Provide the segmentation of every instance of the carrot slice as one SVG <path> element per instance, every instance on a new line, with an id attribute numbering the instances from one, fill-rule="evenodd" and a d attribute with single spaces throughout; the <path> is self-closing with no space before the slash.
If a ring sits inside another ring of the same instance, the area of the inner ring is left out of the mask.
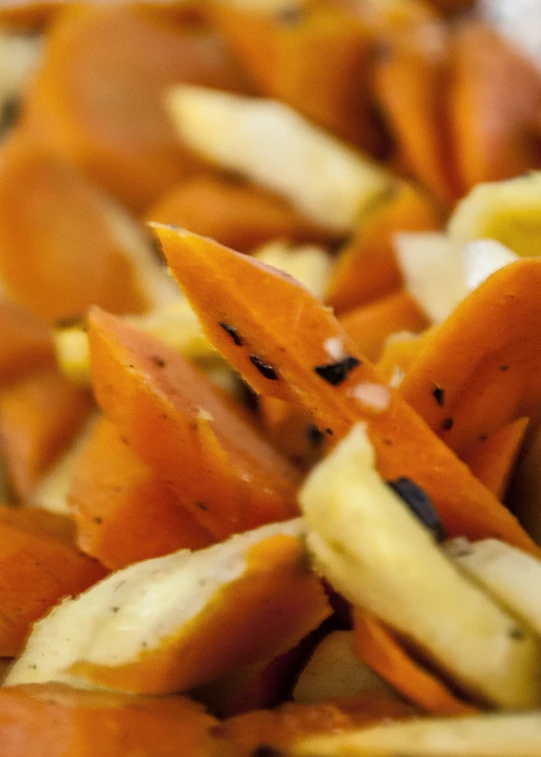
<path id="1" fill-rule="evenodd" d="M 214 385 L 176 352 L 157 339 L 128 325 L 119 319 L 93 307 L 89 317 L 89 334 L 92 380 L 97 401 L 135 452 L 196 516 L 198 521 L 218 539 L 268 522 L 287 519 L 296 513 L 295 497 L 299 474 L 258 432 L 237 413 Z"/>
<path id="2" fill-rule="evenodd" d="M 412 659 L 389 631 L 374 617 L 365 611 L 357 609 L 354 612 L 354 635 L 353 650 L 357 656 L 409 700 L 428 712 L 443 715 L 456 715 L 476 712 L 475 708 L 456 698 L 445 685 Z"/>
<path id="3" fill-rule="evenodd" d="M 402 702 L 378 692 L 370 691 L 346 698 L 332 699 L 322 703 L 310 704 L 287 703 L 276 709 L 255 711 L 231 718 L 220 724 L 214 731 L 217 735 L 233 741 L 238 750 L 235 754 L 239 757 L 250 757 L 258 753 L 266 754 L 265 747 L 271 755 L 273 749 L 285 749 L 298 738 L 318 733 L 327 733 L 358 728 L 380 722 L 415 717 L 417 711 Z"/>
<path id="4" fill-rule="evenodd" d="M 481 481 L 502 501 L 505 496 L 509 482 L 522 445 L 529 422 L 529 418 L 518 418 L 517 420 L 506 425 L 475 443 L 465 460 L 476 477 Z"/>
<path id="5" fill-rule="evenodd" d="M 263 243 L 277 238 L 298 241 L 324 241 L 329 239 L 329 233 L 311 223 L 281 199 L 258 187 L 241 183 L 218 176 L 203 174 L 180 184 L 160 199 L 146 214 L 147 220 L 183 227 L 203 236 L 208 236 L 226 245 L 244 252 L 250 252 Z"/>
<path id="6" fill-rule="evenodd" d="M 78 462 L 69 497 L 69 502 L 77 527 L 77 544 L 83 552 L 94 557 L 111 570 L 116 570 L 138 561 L 167 554 L 182 548 L 197 549 L 207 546 L 214 540 L 195 520 L 193 515 L 186 510 L 119 436 L 114 425 L 105 418 L 99 418 Z"/>
<path id="7" fill-rule="evenodd" d="M 528 550 L 536 549 L 514 518 L 427 427 L 423 421 L 396 392 L 386 386 L 376 371 L 357 350 L 331 313 L 301 286 L 275 269 L 188 232 L 181 233 L 164 227 L 155 227 L 172 271 L 180 282 L 208 337 L 241 373 L 255 390 L 297 404 L 309 411 L 319 428 L 330 429 L 336 441 L 344 436 L 356 421 L 364 420 L 376 453 L 378 469 L 386 480 L 406 476 L 423 488 L 432 500 L 450 534 L 474 534 L 479 538 L 489 533 Z M 236 330 L 235 342 L 219 324 L 224 321 Z M 242 288 L 231 285 L 243 281 Z"/>
<path id="8" fill-rule="evenodd" d="M 18 654 L 32 623 L 39 618 L 62 597 L 75 594 L 86 589 L 105 575 L 105 570 L 99 563 L 80 554 L 66 537 L 62 520 L 55 527 L 54 516 L 48 514 L 47 523 L 39 511 L 10 509 L 0 510 L 0 603 L 2 610 L 0 617 L 0 656 L 14 656 Z"/>
<path id="9" fill-rule="evenodd" d="M 52 684 L 5 687 L 0 690 L 0 740 L 3 757 L 63 757 L 70 755 L 81 757 L 98 754 L 102 757 L 125 757 L 129 754 L 136 754 L 140 757 L 212 757 L 228 754 L 228 747 L 210 734 L 217 721 L 205 712 L 201 706 L 184 697 L 136 697 L 106 692 L 81 691 L 59 684 Z"/>
<path id="10" fill-rule="evenodd" d="M 79 166 L 92 178 L 135 210 L 142 210 L 176 182 L 193 171 L 197 164 L 179 143 L 165 111 L 164 96 L 169 86 L 183 82 L 218 88 L 246 91 L 244 81 L 219 36 L 203 29 L 172 24 L 168 19 L 150 11 L 100 3 L 95 5 L 75 4 L 60 12 L 48 34 L 44 60 L 26 96 L 23 123 L 69 160 Z"/>
<path id="11" fill-rule="evenodd" d="M 415 302 L 404 290 L 400 290 L 395 293 L 368 304 L 349 311 L 339 319 L 343 328 L 354 341 L 361 352 L 371 361 L 377 361 L 380 357 L 386 338 L 396 332 L 406 331 L 417 333 L 424 330 L 428 325 L 428 321 Z"/>
<path id="12" fill-rule="evenodd" d="M 48 368 L 23 379 L 6 389 L 0 396 L 0 438 L 9 476 L 17 494 L 22 498 L 28 497 L 40 477 L 61 452 L 83 423 L 91 407 L 91 401 L 87 392 L 73 385 L 53 368 Z"/>
<path id="13" fill-rule="evenodd" d="M 0 304 L 0 383 L 10 382 L 41 367 L 54 364 L 54 350 L 51 332 L 44 323 L 24 308 L 16 304 L 3 300 Z"/>
<path id="14" fill-rule="evenodd" d="M 339 313 L 380 298 L 399 288 L 401 284 L 401 275 L 394 256 L 392 237 L 396 231 L 417 231 L 438 229 L 441 224 L 437 211 L 428 198 L 409 184 L 397 183 L 389 194 L 385 195 L 361 218 L 353 239 L 340 253 L 331 278 L 325 300 Z"/>
<path id="15" fill-rule="evenodd" d="M 499 269 L 459 304 L 420 352 L 401 384 L 401 394 L 435 432 L 461 456 L 481 437 L 521 417 L 537 417 L 541 405 L 541 383 L 533 361 L 538 353 L 541 312 L 538 293 L 541 287 L 541 260 L 526 258 Z"/>
<path id="16" fill-rule="evenodd" d="M 458 26 L 454 41 L 454 59 L 449 108 L 458 171 L 467 189 L 479 183 L 514 177 L 541 165 L 536 123 L 541 109 L 541 76 L 533 64 L 528 61 L 495 31 L 478 21 L 470 21 Z"/>

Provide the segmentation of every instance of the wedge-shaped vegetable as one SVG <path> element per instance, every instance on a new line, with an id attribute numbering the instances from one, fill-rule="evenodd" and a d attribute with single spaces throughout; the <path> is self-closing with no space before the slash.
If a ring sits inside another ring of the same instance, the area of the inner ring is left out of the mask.
<path id="1" fill-rule="evenodd" d="M 96 423 L 87 442 L 76 460 L 69 489 L 69 506 L 77 525 L 77 544 L 83 552 L 94 557 L 111 570 L 117 570 L 138 561 L 164 555 L 183 548 L 196 549 L 207 546 L 213 541 L 209 533 L 198 524 L 194 517 L 170 491 L 137 456 L 120 437 L 114 425 L 103 416 Z"/>
<path id="2" fill-rule="evenodd" d="M 340 234 L 350 231 L 363 211 L 388 188 L 393 179 L 372 161 L 314 126 L 286 105 L 274 100 L 255 99 L 193 86 L 182 86 L 171 90 L 167 101 L 180 138 L 199 155 L 223 168 L 233 170 L 284 197 L 311 220 Z"/>
<path id="3" fill-rule="evenodd" d="M 358 658 L 368 665 L 400 694 L 426 711 L 435 714 L 457 715 L 476 711 L 457 697 L 446 685 L 410 655 L 392 632 L 373 616 L 364 610 L 357 608 L 354 611 L 354 634 L 353 649 Z"/>
<path id="4" fill-rule="evenodd" d="M 324 248 L 314 245 L 293 246 L 276 240 L 264 246 L 255 251 L 254 255 L 256 259 L 281 270 L 293 277 L 303 285 L 318 298 L 322 299 L 328 283 L 332 265 L 331 258 Z"/>
<path id="5" fill-rule="evenodd" d="M 399 288 L 402 278 L 395 259 L 392 240 L 395 232 L 434 230 L 440 228 L 441 222 L 437 210 L 429 198 L 406 182 L 396 182 L 386 194 L 381 195 L 377 202 L 372 203 L 358 219 L 352 240 L 341 250 L 336 262 L 325 299 L 338 312 L 346 311 L 379 298 Z"/>
<path id="6" fill-rule="evenodd" d="M 20 652 L 31 625 L 63 597 L 75 594 L 86 589 L 105 575 L 102 565 L 78 553 L 69 535 L 69 526 L 63 518 L 35 510 L 22 510 L 1 507 L 0 512 L 0 562 L 2 567 L 0 585 L 0 604 L 2 611 L 0 618 L 0 656 L 15 656 Z"/>
<path id="7" fill-rule="evenodd" d="M 2 300 L 0 304 L 0 384 L 10 382 L 41 367 L 53 364 L 53 345 L 50 331 L 44 323 L 29 311 L 15 303 Z"/>
<path id="8" fill-rule="evenodd" d="M 41 50 L 41 40 L 36 36 L 15 33 L 11 30 L 3 28 L 0 34 L 0 103 L 3 115 L 0 130 L 10 126 L 8 116 L 8 123 L 4 123 L 6 112 L 9 113 L 10 102 L 13 103 L 22 93 L 39 61 Z"/>
<path id="9" fill-rule="evenodd" d="M 460 303 L 420 352 L 400 386 L 400 391 L 406 400 L 443 439 L 460 455 L 465 454 L 478 439 L 521 417 L 537 417 L 541 406 L 541 384 L 534 360 L 538 352 L 541 312 L 539 308 L 539 292 L 541 285 L 541 260 L 522 259 L 497 271 Z"/>
<path id="10" fill-rule="evenodd" d="M 90 304 L 99 304 L 115 312 L 140 312 L 172 298 L 175 292 L 140 228 L 114 200 L 73 166 L 55 156 L 26 131 L 18 130 L 2 144 L 0 168 L 0 274 L 9 295 L 41 317 L 50 321 L 83 313 Z"/>
<path id="11" fill-rule="evenodd" d="M 353 731 L 339 735 L 308 738 L 293 745 L 288 754 L 292 757 L 394 757 L 406 748 L 408 757 L 488 757 L 538 757 L 541 749 L 541 716 L 534 712 L 522 714 L 505 714 L 443 719 L 426 719 L 408 723 L 375 726 L 361 731 Z"/>
<path id="12" fill-rule="evenodd" d="M 482 239 L 465 244 L 461 251 L 465 284 L 468 292 L 472 291 L 489 277 L 493 273 L 506 265 L 518 260 L 518 256 L 508 248 L 493 239 Z"/>
<path id="13" fill-rule="evenodd" d="M 413 642 L 421 654 L 454 680 L 457 686 L 471 695 L 503 708 L 520 709 L 541 703 L 541 644 L 530 630 L 501 609 L 490 597 L 463 576 L 441 551 L 428 531 L 378 474 L 374 466 L 374 453 L 363 426 L 357 425 L 330 456 L 312 471 L 298 497 L 310 528 L 307 544 L 315 559 L 317 570 L 352 603 L 367 609 Z"/>
<path id="14" fill-rule="evenodd" d="M 269 522 L 287 519 L 297 513 L 295 500 L 299 477 L 297 470 L 275 451 L 234 402 L 180 356 L 157 339 L 97 309 L 92 309 L 88 318 L 93 386 L 97 401 L 130 446 L 179 499 L 215 537 L 220 538 Z M 220 328 L 230 341 L 235 337 L 226 330 L 228 323 Z"/>
<path id="15" fill-rule="evenodd" d="M 83 687 L 100 686 L 131 692 L 158 693 L 182 691 L 224 675 L 240 667 L 273 657 L 291 648 L 330 613 L 323 589 L 308 565 L 302 538 L 305 529 L 301 519 L 281 524 L 269 525 L 198 552 L 182 551 L 136 564 L 116 573 L 76 599 L 64 602 L 34 627 L 25 650 L 12 669 L 7 680 L 8 685 L 56 680 Z"/>
<path id="16" fill-rule="evenodd" d="M 541 575 L 541 561 L 496 539 L 490 539 L 472 543 L 465 539 L 459 538 L 445 544 L 446 552 L 464 571 L 493 594 L 498 600 L 518 617 L 529 624 L 537 633 L 541 633 L 541 603 L 539 599 L 539 590 Z"/>
<path id="17" fill-rule="evenodd" d="M 140 757 L 176 757 L 180 752 L 187 757 L 216 757 L 226 753 L 227 745 L 214 738 L 210 733 L 217 721 L 205 712 L 201 706 L 183 697 L 135 697 L 112 693 L 79 691 L 60 684 L 9 687 L 0 689 L 0 740 L 3 757 L 28 757 L 32 755 L 47 757 L 84 756 L 98 754 L 108 757 L 125 757 L 129 754 L 136 754 Z"/>
<path id="18" fill-rule="evenodd" d="M 364 691 L 379 691 L 392 695 L 392 690 L 365 664 L 356 657 L 352 649 L 355 634 L 351 631 L 334 631 L 325 637 L 316 647 L 306 665 L 302 670 L 293 690 L 293 700 L 300 703 L 319 702 L 336 697 L 345 697 Z"/>
<path id="19" fill-rule="evenodd" d="M 499 242 L 521 257 L 537 257 L 540 253 L 541 227 L 540 215 L 541 209 L 541 172 L 534 172 L 527 175 L 505 181 L 481 184 L 473 189 L 457 206 L 448 224 L 449 235 L 455 240 L 461 243 L 479 239 L 493 239 Z"/>
<path id="20" fill-rule="evenodd" d="M 196 176 L 183 182 L 157 201 L 146 213 L 146 218 L 151 221 L 183 227 L 201 235 L 210 237 L 225 245 L 244 252 L 250 252 L 263 243 L 278 239 L 306 242 L 328 240 L 330 233 L 310 222 L 282 199 L 259 187 L 230 178 L 209 173 Z"/>
<path id="21" fill-rule="evenodd" d="M 450 535 L 466 535 L 476 538 L 497 535 L 526 549 L 536 549 L 513 517 L 426 426 L 360 353 L 330 311 L 291 278 L 259 262 L 192 234 L 157 226 L 156 230 L 171 266 L 200 320 L 205 334 L 256 391 L 294 404 L 308 412 L 319 429 L 335 441 L 345 435 L 356 421 L 365 420 L 376 452 L 378 468 L 386 480 L 406 476 L 423 488 L 434 503 Z M 219 323 L 225 323 L 234 329 L 235 340 Z M 235 285 L 236 281 L 243 281 L 242 288 Z"/>
<path id="22" fill-rule="evenodd" d="M 3 454 L 10 480 L 18 496 L 22 498 L 28 497 L 39 480 L 78 431 L 85 420 L 91 407 L 91 400 L 87 392 L 72 385 L 53 368 L 47 368 L 15 383 L 0 395 L 0 436 Z"/>
<path id="23" fill-rule="evenodd" d="M 535 66 L 493 29 L 476 18 L 457 26 L 453 40 L 453 53 L 454 59 L 447 106 L 451 125 L 452 145 L 457 171 L 465 187 L 470 188 L 480 183 L 514 177 L 539 166 L 538 122 L 541 105 L 541 74 Z"/>

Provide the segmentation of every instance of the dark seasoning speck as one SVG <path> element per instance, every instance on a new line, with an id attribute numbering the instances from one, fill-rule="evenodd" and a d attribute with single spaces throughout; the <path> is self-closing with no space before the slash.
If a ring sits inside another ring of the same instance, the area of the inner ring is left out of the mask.
<path id="1" fill-rule="evenodd" d="M 437 403 L 439 407 L 444 407 L 445 399 L 445 390 L 436 384 L 432 384 L 432 394 Z"/>
<path id="2" fill-rule="evenodd" d="M 418 486 L 405 476 L 395 480 L 387 481 L 387 485 L 399 496 L 417 518 L 431 533 L 437 542 L 441 542 L 445 540 L 446 534 L 444 527 L 431 501 L 425 492 Z"/>
<path id="3" fill-rule="evenodd" d="M 218 325 L 229 335 L 236 346 L 243 346 L 243 341 L 236 328 L 222 321 L 218 321 Z"/>
<path id="4" fill-rule="evenodd" d="M 278 380 L 278 376 L 276 370 L 270 365 L 266 363 L 260 358 L 254 354 L 249 354 L 249 360 L 263 376 L 269 380 Z"/>
<path id="5" fill-rule="evenodd" d="M 340 360 L 332 363 L 318 365 L 314 367 L 313 371 L 325 381 L 333 386 L 338 385 L 344 381 L 352 370 L 362 363 L 360 360 L 352 356 L 346 356 Z"/>

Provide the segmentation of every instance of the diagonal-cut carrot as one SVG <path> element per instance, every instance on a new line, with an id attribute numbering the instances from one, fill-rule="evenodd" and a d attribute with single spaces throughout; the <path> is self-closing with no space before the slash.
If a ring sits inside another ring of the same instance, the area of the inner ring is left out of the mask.
<path id="1" fill-rule="evenodd" d="M 435 435 L 397 393 L 385 385 L 377 372 L 358 351 L 354 343 L 344 332 L 331 312 L 291 278 L 259 262 L 192 234 L 156 226 L 157 233 L 169 263 L 197 314 L 208 337 L 256 390 L 299 405 L 308 410 L 319 428 L 330 429 L 335 440 L 345 435 L 356 421 L 364 420 L 376 453 L 378 469 L 386 480 L 406 476 L 423 488 L 434 503 L 450 534 L 470 534 L 474 539 L 491 534 L 529 550 L 536 548 L 514 518 Z M 227 323 L 228 332 L 219 323 Z"/>
<path id="2" fill-rule="evenodd" d="M 69 502 L 77 527 L 77 544 L 83 552 L 94 557 L 111 570 L 116 570 L 138 561 L 171 553 L 181 548 L 198 549 L 209 545 L 213 541 L 209 533 L 198 524 L 192 514 L 178 502 L 170 491 L 122 440 L 113 424 L 102 416 L 97 422 L 78 462 L 69 496 Z"/>
<path id="3" fill-rule="evenodd" d="M 409 700 L 428 712 L 443 715 L 456 715 L 476 712 L 475 708 L 458 699 L 444 684 L 412 659 L 390 632 L 374 617 L 364 610 L 355 609 L 354 614 L 354 635 L 353 650 L 357 656 Z"/>
<path id="4" fill-rule="evenodd" d="M 157 339 L 94 307 L 89 316 L 89 338 L 93 387 L 98 402 L 136 453 L 195 515 L 200 523 L 218 539 L 268 522 L 287 519 L 296 513 L 295 496 L 300 475 L 231 405 L 214 385 L 176 352 Z"/>
<path id="5" fill-rule="evenodd" d="M 17 304 L 3 300 L 0 304 L 0 383 L 10 382 L 25 374 L 54 363 L 54 350 L 51 332 L 45 324 L 24 308 Z"/>
<path id="6" fill-rule="evenodd" d="M 484 483 L 500 500 L 504 499 L 512 473 L 520 451 L 529 422 L 529 418 L 518 418 L 517 420 L 506 425 L 487 436 L 480 438 L 473 446 L 464 460 L 478 479 Z"/>

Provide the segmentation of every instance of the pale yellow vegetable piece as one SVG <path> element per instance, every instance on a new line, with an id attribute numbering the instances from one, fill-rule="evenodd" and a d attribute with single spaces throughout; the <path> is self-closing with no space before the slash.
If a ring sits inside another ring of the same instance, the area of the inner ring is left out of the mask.
<path id="1" fill-rule="evenodd" d="M 309 703 L 320 702 L 335 697 L 346 697 L 367 690 L 376 690 L 392 696 L 393 690 L 365 664 L 354 655 L 352 648 L 354 631 L 334 631 L 325 637 L 317 646 L 300 674 L 293 691 L 293 700 L 299 703 Z"/>
<path id="2" fill-rule="evenodd" d="M 398 757 L 402 755 L 409 757 L 539 757 L 541 753 L 541 714 L 532 712 L 521 714 L 485 714 L 477 716 L 450 718 L 430 718 L 370 727 L 365 729 L 326 736 L 306 738 L 297 742 L 288 753 L 292 757 Z"/>
<path id="3" fill-rule="evenodd" d="M 4 107 L 11 99 L 20 95 L 39 62 L 42 48 L 42 41 L 38 36 L 25 34 L 11 33 L 6 30 L 0 32 L 0 107 Z"/>
<path id="4" fill-rule="evenodd" d="M 481 589 L 468 580 L 443 553 L 430 534 L 395 493 L 387 486 L 375 468 L 375 455 L 363 425 L 358 423 L 330 455 L 313 470 L 301 490 L 299 500 L 309 526 L 307 541 L 318 571 L 353 604 L 367 609 L 413 642 L 425 658 L 441 669 L 465 692 L 502 708 L 521 709 L 539 705 L 541 701 L 541 658 L 539 641 L 528 628 L 505 612 Z"/>
<path id="5" fill-rule="evenodd" d="M 304 245 L 294 246 L 279 240 L 267 243 L 254 252 L 254 257 L 265 263 L 285 272 L 296 279 L 317 297 L 322 299 L 327 287 L 332 269 L 333 262 L 328 252 L 322 247 L 315 245 Z"/>
<path id="6" fill-rule="evenodd" d="M 521 257 L 529 256 L 535 257 L 541 255 L 541 172 L 533 172 L 528 175 L 509 180 L 482 184 L 475 187 L 457 206 L 448 224 L 449 236 L 460 244 L 477 239 L 493 239 L 501 243 Z"/>
<path id="7" fill-rule="evenodd" d="M 492 239 L 481 239 L 466 244 L 462 250 L 463 275 L 467 292 L 471 292 L 486 280 L 490 275 L 506 265 L 516 261 L 520 258 L 507 247 Z"/>
<path id="8" fill-rule="evenodd" d="M 205 88 L 185 85 L 174 88 L 168 93 L 167 104 L 180 139 L 198 154 L 221 168 L 231 170 L 281 195 L 312 220 L 338 233 L 346 233 L 354 229 L 358 217 L 375 199 L 388 190 L 393 181 L 391 175 L 366 156 L 343 143 L 312 124 L 287 105 L 273 100 L 252 98 Z"/>

